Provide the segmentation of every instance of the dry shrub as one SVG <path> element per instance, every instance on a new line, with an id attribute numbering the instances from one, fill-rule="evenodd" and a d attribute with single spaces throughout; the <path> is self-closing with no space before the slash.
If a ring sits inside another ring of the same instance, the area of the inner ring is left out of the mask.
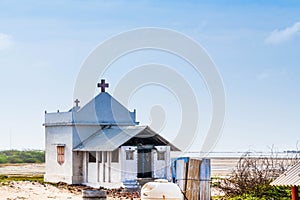
<path id="1" fill-rule="evenodd" d="M 267 156 L 253 156 L 252 153 L 247 153 L 240 158 L 238 163 L 229 178 L 221 179 L 214 183 L 214 187 L 218 189 L 225 194 L 225 197 L 233 197 L 248 194 L 250 194 L 256 197 L 265 197 L 266 195 L 273 196 L 269 193 L 280 192 L 281 188 L 275 188 L 276 191 L 274 191 L 274 187 L 270 186 L 270 182 L 276 178 L 292 166 L 296 164 L 299 160 L 299 151 L 293 152 L 291 153 L 287 152 L 285 156 L 279 157 L 278 154 L 271 150 L 271 155 Z"/>

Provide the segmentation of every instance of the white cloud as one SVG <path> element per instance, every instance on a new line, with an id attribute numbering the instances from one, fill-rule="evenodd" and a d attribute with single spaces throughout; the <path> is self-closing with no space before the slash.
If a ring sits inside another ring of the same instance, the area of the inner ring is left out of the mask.
<path id="1" fill-rule="evenodd" d="M 280 29 L 282 30 L 277 29 L 272 32 L 266 39 L 265 42 L 269 44 L 278 44 L 280 43 L 288 40 L 294 36 L 299 32 L 300 32 L 300 22 L 296 22 L 293 26 L 285 28 L 286 29 Z"/>
<path id="2" fill-rule="evenodd" d="M 12 36 L 2 33 L 0 33 L 0 50 L 3 50 L 8 48 L 12 46 L 13 43 Z"/>
<path id="3" fill-rule="evenodd" d="M 265 80 L 276 79 L 280 79 L 287 78 L 288 76 L 288 72 L 286 68 L 283 68 L 279 69 L 266 69 L 261 72 L 255 76 L 259 80 Z"/>
<path id="4" fill-rule="evenodd" d="M 263 73 L 258 74 L 256 78 L 260 80 L 263 80 L 268 78 L 272 75 L 271 74 L 266 72 L 261 72 Z"/>

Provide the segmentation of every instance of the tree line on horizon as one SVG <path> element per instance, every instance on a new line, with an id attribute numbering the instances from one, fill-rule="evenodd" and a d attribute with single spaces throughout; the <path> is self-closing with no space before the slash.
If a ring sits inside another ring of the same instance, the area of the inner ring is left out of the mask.
<path id="1" fill-rule="evenodd" d="M 0 164 L 10 164 L 19 163 L 44 163 L 45 161 L 45 151 L 39 150 L 27 150 L 23 151 L 17 150 L 2 150 L 4 151 L 0 151 Z"/>

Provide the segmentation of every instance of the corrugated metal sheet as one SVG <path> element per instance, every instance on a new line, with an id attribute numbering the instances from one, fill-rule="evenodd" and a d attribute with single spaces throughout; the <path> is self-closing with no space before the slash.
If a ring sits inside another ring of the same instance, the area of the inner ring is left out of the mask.
<path id="1" fill-rule="evenodd" d="M 163 144 L 171 146 L 171 150 L 180 150 L 158 134 L 152 130 L 147 126 L 110 126 L 112 127 L 102 129 L 92 135 L 84 141 L 79 145 L 72 150 L 77 151 L 112 151 L 116 149 L 134 137 L 138 137 L 142 139 L 151 138 L 155 138 Z"/>
<path id="2" fill-rule="evenodd" d="M 294 166 L 276 179 L 271 183 L 271 185 L 278 186 L 300 186 L 300 162 Z"/>
<path id="3" fill-rule="evenodd" d="M 210 189 L 211 181 L 211 164 L 210 159 L 202 159 L 201 165 L 200 168 L 200 200 L 205 199 L 211 199 L 211 192 L 210 194 L 211 187 Z"/>
<path id="4" fill-rule="evenodd" d="M 136 135 L 143 131 L 146 127 L 147 126 L 111 126 L 113 127 L 102 129 L 100 130 L 88 138 L 75 148 L 74 149 L 74 150 L 79 151 L 112 151 L 116 149 L 121 145 Z"/>

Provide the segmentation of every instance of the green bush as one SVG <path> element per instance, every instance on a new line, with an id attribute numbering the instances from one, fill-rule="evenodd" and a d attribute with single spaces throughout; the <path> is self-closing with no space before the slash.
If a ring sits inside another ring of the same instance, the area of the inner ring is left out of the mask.
<path id="1" fill-rule="evenodd" d="M 0 164 L 13 163 L 44 163 L 45 161 L 45 153 L 44 151 L 34 150 L 18 151 L 20 150 L 7 150 L 5 151 L 0 151 Z"/>
<path id="2" fill-rule="evenodd" d="M 240 200 L 238 199 L 245 200 L 268 200 L 272 199 L 289 200 L 291 199 L 291 192 L 290 187 L 278 187 L 272 186 L 270 187 L 266 185 L 262 185 L 257 187 L 257 190 L 251 191 L 250 190 L 248 194 L 239 195 L 228 199 L 233 200 Z"/>
<path id="3" fill-rule="evenodd" d="M 219 197 L 216 197 L 213 199 L 218 200 L 273 200 L 271 199 L 290 200 L 291 198 L 291 189 L 290 187 L 282 186 L 258 185 L 254 190 L 251 189 L 242 194 L 238 195 L 227 195 Z"/>
<path id="4" fill-rule="evenodd" d="M 7 157 L 4 155 L 0 155 L 0 164 L 8 163 L 7 162 Z"/>
<path id="5" fill-rule="evenodd" d="M 8 157 L 7 161 L 8 159 L 8 163 L 23 163 L 23 161 L 20 157 L 16 156 L 10 156 L 12 157 Z"/>

